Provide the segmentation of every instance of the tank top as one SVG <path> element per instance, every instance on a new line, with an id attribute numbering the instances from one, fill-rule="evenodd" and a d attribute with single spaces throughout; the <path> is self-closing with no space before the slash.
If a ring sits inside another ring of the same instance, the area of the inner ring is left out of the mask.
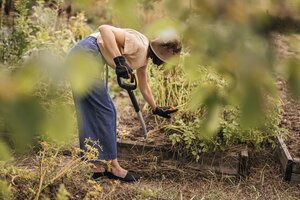
<path id="1" fill-rule="evenodd" d="M 138 68 L 146 66 L 148 61 L 147 56 L 148 54 L 149 42 L 146 36 L 139 32 L 135 30 L 131 29 L 122 29 L 125 30 L 125 38 L 124 47 L 120 49 L 121 54 L 125 57 L 127 64 L 133 69 L 138 69 Z M 112 58 L 108 54 L 103 47 L 104 46 L 104 42 L 101 36 L 100 32 L 99 32 L 89 35 L 97 38 L 97 43 L 104 58 L 106 62 L 109 66 L 114 67 L 115 65 Z"/>

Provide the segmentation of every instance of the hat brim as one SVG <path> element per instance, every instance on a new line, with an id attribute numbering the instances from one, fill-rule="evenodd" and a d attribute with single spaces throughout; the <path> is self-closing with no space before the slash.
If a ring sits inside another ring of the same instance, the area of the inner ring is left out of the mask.
<path id="1" fill-rule="evenodd" d="M 150 46 L 154 54 L 161 60 L 166 63 L 167 63 L 168 60 L 172 57 L 174 57 L 174 55 L 168 51 L 166 51 L 166 50 L 161 44 L 159 39 L 155 39 L 150 42 Z"/>

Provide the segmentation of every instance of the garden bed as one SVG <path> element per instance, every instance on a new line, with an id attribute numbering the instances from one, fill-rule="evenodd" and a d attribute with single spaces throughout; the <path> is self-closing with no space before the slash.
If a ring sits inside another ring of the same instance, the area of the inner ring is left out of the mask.
<path id="1" fill-rule="evenodd" d="M 117 105 L 117 109 L 122 110 L 122 112 L 118 111 L 118 155 L 119 159 L 127 161 L 131 163 L 135 163 L 140 166 L 136 167 L 135 171 L 142 170 L 144 173 L 146 168 L 153 173 L 167 169 L 175 171 L 180 169 L 182 166 L 186 169 L 219 174 L 220 175 L 239 177 L 248 175 L 249 171 L 249 157 L 247 148 L 243 145 L 238 145 L 223 152 L 215 152 L 202 154 L 197 163 L 194 158 L 189 158 L 186 156 L 179 155 L 173 147 L 168 137 L 167 133 L 160 129 L 157 124 L 156 119 L 153 115 L 148 115 L 144 117 L 145 119 L 148 131 L 148 135 L 146 139 L 142 136 L 142 131 L 141 126 L 127 97 L 124 98 L 116 97 L 115 101 Z M 162 120 L 161 118 L 157 118 L 157 120 Z"/>
<path id="2" fill-rule="evenodd" d="M 243 177 L 248 175 L 249 171 L 249 158 L 247 149 L 237 150 L 233 151 L 217 152 L 203 154 L 197 162 L 192 159 L 185 158 L 179 155 L 173 150 L 171 146 L 159 145 L 152 145 L 145 142 L 136 142 L 129 140 L 118 140 L 118 154 L 119 158 L 128 160 L 134 162 L 138 159 L 143 159 L 145 165 L 150 164 L 146 167 L 153 169 L 158 169 L 163 166 L 167 164 L 174 169 L 179 169 L 182 165 L 186 169 L 199 171 L 211 173 L 215 173 L 219 175 L 239 177 Z M 147 158 L 151 158 L 151 159 L 147 161 Z"/>

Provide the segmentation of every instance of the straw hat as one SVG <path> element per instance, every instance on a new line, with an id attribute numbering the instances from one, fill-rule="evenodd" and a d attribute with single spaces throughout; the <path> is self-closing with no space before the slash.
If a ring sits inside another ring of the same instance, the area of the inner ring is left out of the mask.
<path id="1" fill-rule="evenodd" d="M 159 36 L 154 39 L 150 41 L 150 47 L 154 53 L 158 58 L 164 62 L 168 62 L 166 61 L 173 57 L 178 57 L 180 53 L 181 49 L 181 43 L 178 36 L 174 31 L 175 30 L 169 30 L 162 32 Z"/>

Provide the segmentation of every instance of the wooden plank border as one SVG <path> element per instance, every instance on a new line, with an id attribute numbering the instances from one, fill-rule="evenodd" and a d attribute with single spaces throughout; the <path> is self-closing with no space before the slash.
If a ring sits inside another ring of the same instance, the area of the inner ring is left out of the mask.
<path id="1" fill-rule="evenodd" d="M 278 145 L 279 145 L 277 152 L 277 153 L 283 174 L 283 180 L 294 183 L 300 183 L 300 159 L 298 158 L 293 158 L 289 152 L 289 151 L 282 137 L 281 136 L 277 136 Z"/>
<path id="2" fill-rule="evenodd" d="M 248 150 L 247 148 L 245 149 L 243 149 L 240 154 L 239 171 L 239 175 L 241 175 L 241 177 L 245 177 L 249 175 L 250 169 L 250 164 Z"/>
<path id="3" fill-rule="evenodd" d="M 248 175 L 250 166 L 249 163 L 249 157 L 247 149 L 242 149 L 240 153 L 228 153 L 218 152 L 206 154 L 203 154 L 200 158 L 198 162 L 193 161 L 193 160 L 180 157 L 177 153 L 173 151 L 170 145 L 166 146 L 160 145 L 150 145 L 140 142 L 118 139 L 118 156 L 122 159 L 129 159 L 136 155 L 144 155 L 146 156 L 150 154 L 156 156 L 157 156 L 158 160 L 172 160 L 172 162 L 177 162 L 178 165 L 184 165 L 188 168 L 196 170 L 207 171 L 214 172 L 218 174 L 234 176 L 239 177 L 244 177 Z"/>
<path id="4" fill-rule="evenodd" d="M 293 161 L 294 161 L 292 169 L 292 172 L 296 174 L 300 174 L 300 158 L 294 158 Z"/>
<path id="5" fill-rule="evenodd" d="M 128 158 L 133 154 L 145 154 L 152 153 L 152 154 L 160 157 L 163 159 L 168 159 L 172 158 L 176 156 L 170 149 L 171 149 L 170 146 L 160 145 L 154 145 L 146 144 L 141 142 L 128 140 L 120 139 L 118 139 L 117 142 L 118 154 L 123 157 Z"/>

